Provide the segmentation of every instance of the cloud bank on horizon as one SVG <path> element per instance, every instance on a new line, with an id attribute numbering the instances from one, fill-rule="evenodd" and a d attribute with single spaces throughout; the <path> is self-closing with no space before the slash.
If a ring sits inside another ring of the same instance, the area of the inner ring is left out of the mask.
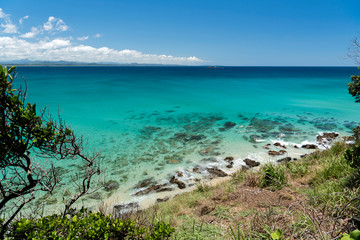
<path id="1" fill-rule="evenodd" d="M 0 7 L 0 61 L 7 62 L 22 60 L 39 61 L 66 61 L 90 63 L 120 63 L 159 64 L 169 64 L 196 65 L 204 61 L 194 56 L 190 57 L 177 57 L 169 55 L 146 54 L 139 51 L 126 49 L 122 50 L 118 50 L 105 47 L 98 48 L 82 44 L 76 41 L 85 41 L 89 39 L 89 36 L 78 36 L 74 42 L 73 36 L 64 37 L 56 37 L 57 33 L 69 31 L 70 27 L 60 18 L 50 16 L 46 22 L 39 26 L 33 26 L 30 31 L 22 33 L 19 30 L 19 26 L 13 23 L 10 17 L 12 15 L 5 13 Z M 29 19 L 29 16 L 24 16 L 18 20 L 20 26 Z M 91 38 L 98 38 L 103 37 L 99 32 Z"/>

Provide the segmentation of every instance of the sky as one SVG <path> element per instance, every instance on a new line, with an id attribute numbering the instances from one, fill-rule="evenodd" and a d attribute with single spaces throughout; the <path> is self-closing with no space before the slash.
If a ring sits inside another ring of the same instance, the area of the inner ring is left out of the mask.
<path id="1" fill-rule="evenodd" d="M 0 63 L 26 59 L 33 61 L 60 61 L 130 63 L 195 65 L 258 66 L 355 66 L 354 60 L 347 57 L 353 39 L 360 36 L 360 0 L 239 0 L 235 1 L 189 0 L 70 0 L 53 1 L 47 0 L 0 0 Z"/>

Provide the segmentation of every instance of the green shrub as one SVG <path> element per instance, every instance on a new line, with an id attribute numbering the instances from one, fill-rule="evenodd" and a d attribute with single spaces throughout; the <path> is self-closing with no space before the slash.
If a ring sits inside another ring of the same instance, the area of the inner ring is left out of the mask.
<path id="1" fill-rule="evenodd" d="M 154 239 L 158 240 L 162 239 L 169 238 L 175 230 L 167 223 L 161 222 L 157 222 L 154 226 L 154 227 L 149 239 Z"/>
<path id="2" fill-rule="evenodd" d="M 346 233 L 342 235 L 341 240 L 360 240 L 360 232 L 359 230 L 355 230 L 351 232 L 349 233 L 351 234 L 346 234 Z"/>
<path id="3" fill-rule="evenodd" d="M 360 187 L 360 168 L 359 168 L 357 169 L 356 169 L 346 177 L 345 184 L 346 187 L 351 189 L 355 189 Z"/>
<path id="4" fill-rule="evenodd" d="M 175 230 L 168 224 L 161 222 L 157 222 L 153 228 L 148 227 L 148 228 L 139 226 L 133 221 L 129 219 L 124 220 L 114 218 L 111 216 L 106 216 L 101 213 L 93 213 L 84 209 L 72 213 L 63 218 L 58 215 L 47 216 L 40 219 L 21 219 L 13 223 L 7 234 L 8 239 L 168 239 Z"/>
<path id="5" fill-rule="evenodd" d="M 201 184 L 198 184 L 196 189 L 194 190 L 200 193 L 204 193 L 208 192 L 212 190 L 212 187 L 210 185 L 203 183 L 199 183 Z"/>
<path id="6" fill-rule="evenodd" d="M 243 170 L 242 170 L 235 172 L 232 176 L 231 180 L 233 184 L 238 184 L 244 181 L 245 179 L 245 175 L 246 177 L 247 172 Z"/>
<path id="7" fill-rule="evenodd" d="M 270 234 L 272 240 L 283 240 L 284 238 L 283 239 L 283 234 L 281 230 L 279 229 L 276 230 L 276 231 Z"/>
<path id="8" fill-rule="evenodd" d="M 353 131 L 353 135 L 355 139 L 355 141 L 358 145 L 360 142 L 360 126 L 358 126 L 354 128 Z"/>
<path id="9" fill-rule="evenodd" d="M 260 183 L 260 187 L 268 187 L 272 190 L 282 189 L 285 185 L 287 185 L 288 180 L 286 175 L 285 172 L 285 167 L 281 164 L 275 165 L 271 163 L 268 163 L 263 166 L 260 173 L 261 175 Z"/>
<path id="10" fill-rule="evenodd" d="M 360 146 L 354 146 L 353 148 L 345 150 L 344 156 L 345 158 L 349 163 L 351 167 L 356 168 L 360 168 Z"/>
<path id="11" fill-rule="evenodd" d="M 291 177 L 295 178 L 302 177 L 308 173 L 308 171 L 310 163 L 307 161 L 290 161 L 292 162 L 287 162 L 285 165 L 287 169 L 287 170 L 291 176 Z"/>

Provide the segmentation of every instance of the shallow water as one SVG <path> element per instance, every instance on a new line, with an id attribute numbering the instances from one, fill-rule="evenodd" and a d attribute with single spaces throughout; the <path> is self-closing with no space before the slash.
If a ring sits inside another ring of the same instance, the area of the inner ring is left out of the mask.
<path id="1" fill-rule="evenodd" d="M 142 189 L 133 189 L 138 183 L 149 178 L 155 183 L 166 183 L 171 189 L 177 189 L 176 184 L 169 184 L 169 180 L 178 170 L 184 175 L 179 178 L 189 186 L 196 180 L 209 175 L 205 168 L 209 166 L 217 166 L 225 171 L 232 171 L 244 164 L 242 160 L 247 157 L 262 162 L 277 159 L 268 155 L 264 145 L 278 141 L 288 144 L 287 153 L 276 158 L 287 156 L 296 157 L 308 151 L 291 147 L 304 141 L 315 142 L 316 136 L 319 132 L 337 131 L 342 135 L 349 135 L 353 127 L 360 123 L 360 105 L 356 104 L 347 91 L 347 84 L 350 80 L 350 75 L 359 73 L 356 68 L 333 67 L 228 67 L 213 69 L 205 67 L 18 67 L 17 72 L 19 78 L 25 77 L 28 89 L 28 101 L 37 103 L 38 107 L 47 106 L 52 115 L 57 115 L 58 108 L 67 122 L 78 133 L 88 138 L 89 142 L 88 148 L 101 151 L 103 168 L 106 168 L 106 178 L 120 183 L 120 187 L 115 191 L 109 192 L 102 190 L 95 196 L 86 199 L 84 204 L 93 205 L 103 199 L 111 196 L 118 201 L 140 201 L 157 196 L 149 195 L 137 197 L 132 195 Z M 58 163 L 62 168 L 62 177 L 65 182 L 71 182 L 74 166 L 69 160 Z M 232 170 L 225 167 L 228 163 L 222 160 L 229 155 L 236 159 Z M 198 172 L 194 172 L 192 168 L 199 168 Z"/>

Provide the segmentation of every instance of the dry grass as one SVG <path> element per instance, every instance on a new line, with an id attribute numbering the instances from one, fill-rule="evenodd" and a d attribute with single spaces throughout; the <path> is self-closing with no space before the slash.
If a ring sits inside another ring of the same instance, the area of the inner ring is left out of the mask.
<path id="1" fill-rule="evenodd" d="M 301 161 L 287 163 L 282 166 L 285 171 L 287 182 L 281 189 L 263 188 L 259 187 L 261 183 L 262 172 L 240 171 L 234 174 L 230 180 L 214 186 L 210 186 L 203 183 L 199 184 L 196 190 L 182 194 L 170 200 L 131 216 L 139 221 L 153 221 L 160 220 L 168 222 L 177 229 L 172 239 L 270 239 L 270 234 L 280 228 L 284 234 L 284 238 L 295 239 L 337 239 L 342 232 L 348 232 L 355 227 L 352 217 L 360 217 L 360 189 L 338 192 L 344 174 L 339 171 L 346 167 L 341 155 L 346 147 L 342 142 L 330 150 L 322 152 L 317 152 Z M 136 214 L 141 214 L 141 218 Z"/>

